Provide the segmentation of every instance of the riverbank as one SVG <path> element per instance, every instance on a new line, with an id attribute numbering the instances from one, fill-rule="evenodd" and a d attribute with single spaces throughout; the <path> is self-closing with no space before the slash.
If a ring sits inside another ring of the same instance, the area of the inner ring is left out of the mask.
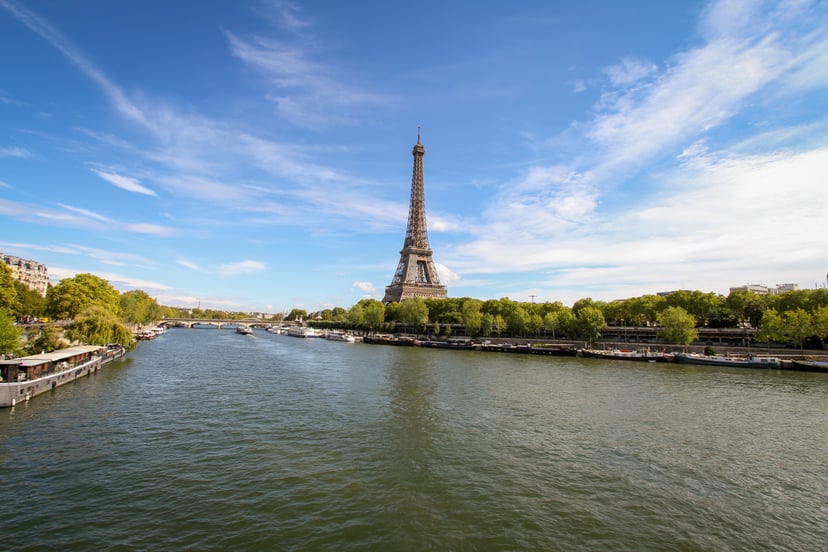
<path id="1" fill-rule="evenodd" d="M 718 349 L 708 345 L 679 346 L 668 344 L 641 345 L 636 343 L 613 341 L 599 341 L 591 346 L 585 341 L 492 338 L 478 340 L 467 338 L 429 338 L 407 335 L 380 335 L 363 337 L 364 343 L 371 344 L 419 347 L 552 356 L 573 356 L 633 361 L 664 362 L 676 362 L 680 357 L 687 363 L 686 356 L 700 355 L 739 359 L 772 357 L 779 360 L 778 365 L 769 365 L 789 370 L 823 372 L 796 364 L 795 361 L 828 361 L 828 355 L 825 351 L 803 350 L 794 352 L 790 349 L 743 347 L 731 345 Z"/>

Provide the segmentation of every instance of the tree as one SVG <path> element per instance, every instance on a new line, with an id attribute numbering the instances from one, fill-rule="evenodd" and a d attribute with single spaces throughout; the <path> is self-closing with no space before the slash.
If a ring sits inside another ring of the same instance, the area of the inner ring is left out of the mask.
<path id="1" fill-rule="evenodd" d="M 828 306 L 818 307 L 812 315 L 812 322 L 814 334 L 820 341 L 824 347 L 826 339 L 828 339 Z"/>
<path id="2" fill-rule="evenodd" d="M 91 274 L 80 274 L 72 278 L 67 278 L 48 290 L 47 295 L 47 310 L 55 319 L 72 319 L 80 312 L 91 306 L 99 306 L 116 315 L 120 315 L 120 293 L 105 280 Z"/>
<path id="3" fill-rule="evenodd" d="M 698 338 L 698 333 L 695 329 L 696 321 L 694 317 L 681 307 L 676 306 L 672 306 L 667 308 L 657 315 L 657 320 L 659 327 L 657 334 L 659 338 L 671 343 L 681 344 L 686 346 Z"/>
<path id="4" fill-rule="evenodd" d="M 45 298 L 37 291 L 31 289 L 22 282 L 18 281 L 14 281 L 14 285 L 18 299 L 18 307 L 14 314 L 15 314 L 18 320 L 23 319 L 40 318 L 46 314 L 46 307 Z"/>
<path id="5" fill-rule="evenodd" d="M 30 332 L 28 341 L 25 349 L 27 354 L 36 354 L 40 352 L 52 352 L 62 347 L 62 341 L 60 338 L 60 333 L 57 327 L 51 324 L 47 324 L 39 328 L 34 332 Z"/>
<path id="6" fill-rule="evenodd" d="M 586 340 L 590 344 L 601 335 L 601 333 L 606 327 L 606 322 L 600 309 L 595 306 L 588 305 L 582 306 L 575 317 L 574 324 L 577 336 Z"/>
<path id="7" fill-rule="evenodd" d="M 783 315 L 783 322 L 786 340 L 801 349 L 805 341 L 810 337 L 814 335 L 814 329 L 811 315 L 802 308 L 797 308 L 796 310 L 790 311 L 786 311 Z"/>
<path id="8" fill-rule="evenodd" d="M 707 318 L 708 326 L 712 328 L 733 328 L 738 327 L 741 320 L 739 315 L 726 306 L 714 307 L 708 314 Z"/>
<path id="9" fill-rule="evenodd" d="M 494 323 L 494 317 L 490 314 L 484 313 L 481 318 L 480 335 L 487 337 L 491 335 L 493 329 Z"/>
<path id="10" fill-rule="evenodd" d="M 556 332 L 567 334 L 573 330 L 575 318 L 572 312 L 569 308 L 565 307 L 556 312 L 549 312 L 544 318 L 544 326 L 547 331 L 551 331 L 554 339 L 556 338 Z"/>
<path id="11" fill-rule="evenodd" d="M 301 321 L 307 318 L 307 311 L 303 309 L 299 308 L 293 308 L 287 316 L 286 319 L 290 321 Z"/>
<path id="12" fill-rule="evenodd" d="M 760 327 L 763 314 L 767 308 L 767 304 L 766 297 L 751 291 L 745 290 L 735 290 L 728 295 L 724 304 L 739 316 L 739 322 L 748 322 L 754 327 Z"/>
<path id="13" fill-rule="evenodd" d="M 467 335 L 477 335 L 480 333 L 483 315 L 481 309 L 483 304 L 481 301 L 474 299 L 468 299 L 463 303 L 462 310 L 462 319 L 465 329 Z"/>
<path id="14" fill-rule="evenodd" d="M 365 322 L 365 315 L 363 307 L 359 303 L 353 306 L 352 306 L 348 313 L 348 322 L 355 327 L 361 327 Z"/>
<path id="15" fill-rule="evenodd" d="M 122 323 L 118 317 L 104 307 L 93 305 L 76 315 L 72 324 L 66 331 L 66 336 L 71 340 L 93 345 L 105 345 L 111 343 L 118 343 L 132 349 L 135 343 L 131 331 Z"/>
<path id="16" fill-rule="evenodd" d="M 8 308 L 0 307 L 0 354 L 10 354 L 16 352 L 20 345 L 20 338 L 22 330 L 14 324 L 14 319 Z"/>
<path id="17" fill-rule="evenodd" d="M 583 308 L 590 307 L 594 307 L 594 302 L 590 297 L 580 299 L 573 304 L 572 311 L 576 317 Z"/>
<path id="18" fill-rule="evenodd" d="M 5 308 L 12 312 L 16 312 L 19 307 L 19 302 L 17 292 L 11 270 L 5 263 L 0 262 L 0 308 Z"/>
<path id="19" fill-rule="evenodd" d="M 141 290 L 132 290 L 121 294 L 119 303 L 121 308 L 122 318 L 126 323 L 135 324 L 148 325 L 156 322 L 162 318 L 162 309 L 155 299 L 151 297 L 145 292 Z"/>
<path id="20" fill-rule="evenodd" d="M 365 322 L 372 331 L 378 330 L 384 322 L 385 308 L 382 302 L 374 299 L 365 299 L 359 302 L 363 304 L 364 317 Z"/>
<path id="21" fill-rule="evenodd" d="M 510 314 L 506 320 L 508 330 L 512 333 L 513 336 L 518 336 L 522 337 L 526 335 L 527 329 L 528 316 L 523 308 L 518 305 Z"/>
<path id="22" fill-rule="evenodd" d="M 526 328 L 529 334 L 532 335 L 537 336 L 543 326 L 543 318 L 539 314 L 535 313 L 531 313 L 528 317 L 526 325 Z"/>
<path id="23" fill-rule="evenodd" d="M 428 309 L 424 300 L 418 297 L 414 297 L 401 302 L 399 308 L 398 313 L 401 322 L 414 327 L 416 333 L 420 326 L 427 323 L 429 319 L 429 314 Z"/>
<path id="24" fill-rule="evenodd" d="M 757 341 L 765 343 L 769 343 L 773 341 L 782 342 L 786 341 L 784 326 L 784 322 L 779 314 L 774 309 L 767 309 L 764 313 L 761 319 L 756 337 Z"/>

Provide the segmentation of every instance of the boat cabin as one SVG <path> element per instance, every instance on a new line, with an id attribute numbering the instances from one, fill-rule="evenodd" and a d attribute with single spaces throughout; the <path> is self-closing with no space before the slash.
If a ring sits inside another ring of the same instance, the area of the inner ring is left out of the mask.
<path id="1" fill-rule="evenodd" d="M 20 359 L 11 359 L 7 360 L 0 360 L 0 382 L 6 383 L 18 381 L 18 375 L 20 373 L 19 367 L 21 363 Z"/>
<path id="2" fill-rule="evenodd" d="M 27 356 L 16 359 L 19 363 L 17 370 L 17 377 L 14 381 L 29 381 L 74 368 L 100 356 L 101 346 L 77 346 L 48 353 Z"/>

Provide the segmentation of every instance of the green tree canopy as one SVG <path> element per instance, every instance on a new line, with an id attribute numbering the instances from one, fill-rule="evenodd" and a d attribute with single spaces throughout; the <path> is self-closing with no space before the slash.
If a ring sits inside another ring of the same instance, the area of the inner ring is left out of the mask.
<path id="1" fill-rule="evenodd" d="M 120 295 L 120 303 L 122 318 L 126 323 L 147 325 L 158 322 L 163 316 L 163 309 L 154 298 L 150 297 L 147 293 L 141 290 L 131 290 Z"/>
<path id="2" fill-rule="evenodd" d="M 784 323 L 780 315 L 774 309 L 769 309 L 764 312 L 759 325 L 759 329 L 756 335 L 757 341 L 764 343 L 769 343 L 774 341 L 781 342 L 785 341 Z"/>
<path id="3" fill-rule="evenodd" d="M 544 318 L 544 326 L 548 332 L 552 333 L 553 339 L 557 337 L 560 333 L 567 334 L 571 332 L 574 328 L 574 324 L 575 318 L 572 312 L 569 308 L 564 308 L 555 312 L 549 312 Z"/>
<path id="4" fill-rule="evenodd" d="M 285 319 L 291 321 L 303 320 L 307 318 L 307 311 L 303 309 L 299 308 L 293 308 L 289 313 Z"/>
<path id="5" fill-rule="evenodd" d="M 361 327 L 365 322 L 365 313 L 362 305 L 358 303 L 357 305 L 352 306 L 348 313 L 348 322 L 355 327 Z"/>
<path id="6" fill-rule="evenodd" d="M 699 333 L 695 330 L 696 322 L 694 317 L 681 307 L 675 306 L 671 306 L 662 311 L 657 317 L 659 328 L 657 332 L 658 337 L 670 343 L 681 344 L 685 346 L 697 339 Z"/>
<path id="7" fill-rule="evenodd" d="M 125 326 L 117 316 L 107 309 L 98 305 L 92 305 L 76 315 L 72 324 L 65 332 L 67 339 L 93 345 L 105 345 L 111 343 L 119 343 L 130 348 L 135 344 L 131 331 Z"/>
<path id="8" fill-rule="evenodd" d="M 598 307 L 590 305 L 582 306 L 575 317 L 574 324 L 576 334 L 579 338 L 586 339 L 590 344 L 600 336 L 602 332 L 606 327 L 606 323 L 602 312 Z"/>
<path id="9" fill-rule="evenodd" d="M 483 315 L 481 310 L 483 305 L 482 301 L 474 299 L 467 299 L 463 302 L 462 309 L 462 321 L 467 335 L 477 335 L 480 333 Z"/>
<path id="10" fill-rule="evenodd" d="M 14 285 L 17 293 L 18 301 L 18 307 L 15 313 L 18 319 L 29 317 L 40 318 L 46 314 L 46 305 L 45 298 L 37 291 L 31 289 L 22 282 L 15 280 Z"/>
<path id="11" fill-rule="evenodd" d="M 60 338 L 60 333 L 58 328 L 51 324 L 46 324 L 29 333 L 28 340 L 24 350 L 28 354 L 36 354 L 42 352 L 51 352 L 61 348 L 64 344 Z"/>
<path id="12" fill-rule="evenodd" d="M 0 308 L 6 308 L 11 313 L 17 312 L 20 306 L 16 287 L 15 287 L 11 269 L 4 263 L 0 261 Z"/>
<path id="13" fill-rule="evenodd" d="M 419 331 L 419 327 L 427 323 L 429 319 L 429 312 L 424 300 L 418 297 L 414 297 L 401 302 L 398 311 L 399 321 L 414 327 L 415 331 Z"/>
<path id="14" fill-rule="evenodd" d="M 47 293 L 47 312 L 56 319 L 72 319 L 80 312 L 91 306 L 99 306 L 109 311 L 115 315 L 120 315 L 120 295 L 117 290 L 106 281 L 92 274 L 80 274 L 72 278 L 64 279 L 55 286 L 49 289 Z"/>
<path id="15" fill-rule="evenodd" d="M 14 318 L 8 308 L 4 307 L 0 307 L 0 354 L 8 354 L 15 353 L 18 349 L 20 345 L 20 338 L 22 330 L 14 324 Z"/>
<path id="16" fill-rule="evenodd" d="M 827 338 L 828 340 L 828 306 L 821 306 L 815 310 L 815 311 L 812 315 L 812 323 L 814 334 L 822 343 L 823 347 Z"/>
<path id="17" fill-rule="evenodd" d="M 791 311 L 786 311 L 783 315 L 783 322 L 786 340 L 801 349 L 806 339 L 815 335 L 812 316 L 801 307 Z"/>
<path id="18" fill-rule="evenodd" d="M 517 304 L 506 319 L 507 328 L 513 334 L 511 335 L 522 337 L 526 335 L 527 329 L 528 316 L 525 310 Z"/>
<path id="19" fill-rule="evenodd" d="M 374 299 L 365 299 L 360 301 L 364 312 L 364 317 L 365 323 L 371 331 L 376 331 L 382 326 L 385 316 L 385 307 L 382 302 Z"/>

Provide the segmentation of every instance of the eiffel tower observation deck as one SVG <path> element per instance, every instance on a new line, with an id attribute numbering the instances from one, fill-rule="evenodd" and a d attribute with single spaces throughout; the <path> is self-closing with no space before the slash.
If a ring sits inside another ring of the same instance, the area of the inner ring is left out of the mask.
<path id="1" fill-rule="evenodd" d="M 445 298 L 447 294 L 446 286 L 441 284 L 432 257 L 433 252 L 429 245 L 426 221 L 423 170 L 424 147 L 420 142 L 419 127 L 417 142 L 413 149 L 414 160 L 408 221 L 404 244 L 400 254 L 400 260 L 392 281 L 386 288 L 383 303 L 400 302 L 411 297 L 432 298 Z"/>

